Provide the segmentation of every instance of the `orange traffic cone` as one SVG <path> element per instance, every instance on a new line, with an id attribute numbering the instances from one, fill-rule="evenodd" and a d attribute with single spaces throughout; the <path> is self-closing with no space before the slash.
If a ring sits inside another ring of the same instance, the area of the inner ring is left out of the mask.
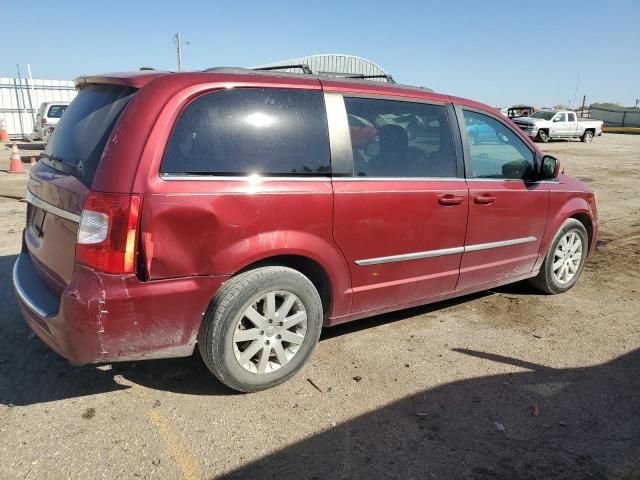
<path id="1" fill-rule="evenodd" d="M 30 163 L 31 165 L 35 165 L 37 162 L 37 161 L 36 157 L 32 156 L 30 159 Z"/>
<path id="2" fill-rule="evenodd" d="M 23 173 L 24 171 L 21 159 L 15 140 L 12 145 L 10 161 L 9 173 Z"/>
<path id="3" fill-rule="evenodd" d="M 7 142 L 8 140 L 8 135 L 6 127 L 3 119 L 0 119 L 0 141 L 3 142 Z"/>

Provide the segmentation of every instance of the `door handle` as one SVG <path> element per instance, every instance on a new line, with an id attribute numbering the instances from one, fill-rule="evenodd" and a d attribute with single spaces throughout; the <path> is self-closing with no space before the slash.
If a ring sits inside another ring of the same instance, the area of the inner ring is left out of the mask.
<path id="1" fill-rule="evenodd" d="M 489 204 L 493 203 L 496 199 L 496 197 L 490 194 L 482 194 L 474 196 L 474 202 L 478 204 Z"/>
<path id="2" fill-rule="evenodd" d="M 451 194 L 443 194 L 445 195 L 441 195 L 438 199 L 438 201 L 441 205 L 448 206 L 453 206 L 462 204 L 464 201 L 464 197 Z"/>

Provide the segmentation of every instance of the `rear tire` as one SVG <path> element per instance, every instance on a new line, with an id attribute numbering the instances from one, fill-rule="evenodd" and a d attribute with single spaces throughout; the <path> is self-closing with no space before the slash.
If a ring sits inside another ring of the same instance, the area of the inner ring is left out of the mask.
<path id="1" fill-rule="evenodd" d="M 584 132 L 581 138 L 581 141 L 584 143 L 590 143 L 593 139 L 593 132 L 589 130 L 588 130 Z"/>
<path id="2" fill-rule="evenodd" d="M 539 130 L 537 135 L 537 139 L 539 142 L 546 143 L 549 141 L 549 137 L 548 133 L 544 130 Z"/>
<path id="3" fill-rule="evenodd" d="M 570 217 L 563 224 L 556 235 L 544 260 L 537 276 L 529 280 L 535 288 L 549 294 L 557 294 L 565 292 L 574 286 L 581 274 L 588 253 L 589 243 L 587 231 L 581 222 Z"/>
<path id="4" fill-rule="evenodd" d="M 231 278 L 221 287 L 208 308 L 199 333 L 198 342 L 201 355 L 207 367 L 225 385 L 241 392 L 253 392 L 271 388 L 284 382 L 297 373 L 307 361 L 318 341 L 322 327 L 323 313 L 320 296 L 311 281 L 300 272 L 287 267 L 269 266 L 248 271 Z"/>

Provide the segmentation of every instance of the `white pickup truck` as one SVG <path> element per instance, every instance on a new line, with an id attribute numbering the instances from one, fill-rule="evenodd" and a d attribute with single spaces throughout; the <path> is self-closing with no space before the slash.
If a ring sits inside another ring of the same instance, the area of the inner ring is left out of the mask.
<path id="1" fill-rule="evenodd" d="M 560 110 L 542 110 L 534 113 L 528 117 L 517 117 L 512 119 L 514 123 L 530 137 L 534 139 L 545 143 L 552 139 L 559 139 L 580 138 L 582 142 L 588 143 L 592 141 L 593 137 L 601 135 L 603 123 L 601 120 L 591 120 L 578 118 L 576 113 L 572 111 Z"/>

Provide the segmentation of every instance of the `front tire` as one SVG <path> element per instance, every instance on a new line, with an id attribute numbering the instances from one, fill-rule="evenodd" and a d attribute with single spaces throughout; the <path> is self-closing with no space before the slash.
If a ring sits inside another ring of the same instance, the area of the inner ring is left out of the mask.
<path id="1" fill-rule="evenodd" d="M 581 222 L 570 217 L 562 225 L 554 239 L 537 276 L 531 279 L 530 283 L 536 288 L 548 294 L 557 294 L 565 292 L 574 286 L 581 274 L 588 252 L 589 241 L 587 231 Z"/>
<path id="2" fill-rule="evenodd" d="M 303 367 L 317 343 L 321 332 L 323 316 L 322 302 L 316 289 L 309 279 L 300 272 L 287 267 L 269 266 L 248 271 L 233 277 L 223 285 L 212 301 L 205 315 L 198 339 L 200 353 L 207 367 L 221 382 L 233 389 L 243 392 L 255 392 L 279 385 L 293 376 Z"/>

